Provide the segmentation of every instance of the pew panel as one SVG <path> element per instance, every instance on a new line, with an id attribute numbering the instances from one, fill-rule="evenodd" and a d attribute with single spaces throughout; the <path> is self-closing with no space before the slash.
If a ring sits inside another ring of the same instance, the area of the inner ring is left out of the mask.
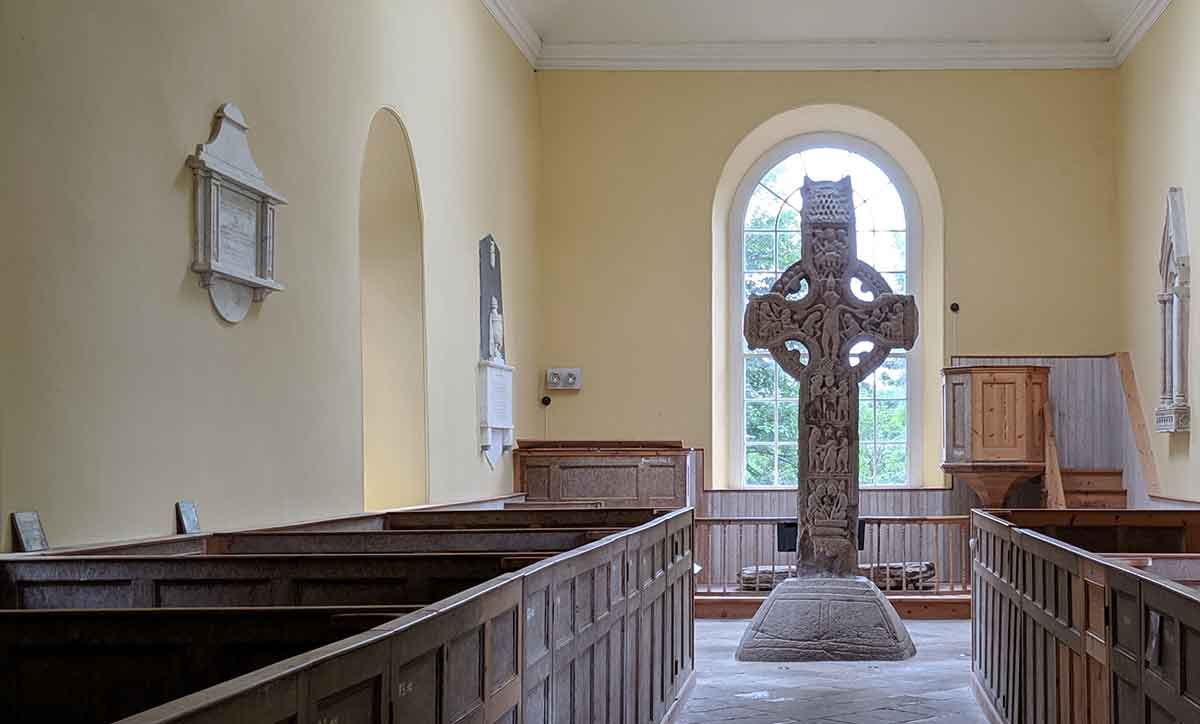
<path id="1" fill-rule="evenodd" d="M 522 551 L 531 552 L 562 552 L 582 546 L 623 530 L 617 527 L 525 529 L 453 529 L 405 530 L 359 533 L 257 533 L 213 534 L 207 542 L 206 552 L 212 555 L 359 553 L 410 553 Z"/>
<path id="2" fill-rule="evenodd" d="M 549 555 L 518 552 L 481 553 L 213 556 L 179 557 L 92 557 L 70 558 L 42 557 L 0 561 L 0 607 L 14 609 L 51 608 L 149 608 L 183 606 L 287 606 L 397 604 L 428 604 Z"/>

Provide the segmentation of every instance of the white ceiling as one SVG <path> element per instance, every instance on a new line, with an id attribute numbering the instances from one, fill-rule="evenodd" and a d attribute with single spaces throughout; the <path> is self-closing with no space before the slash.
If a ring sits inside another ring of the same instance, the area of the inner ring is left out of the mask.
<path id="1" fill-rule="evenodd" d="M 537 68 L 722 69 L 977 68 L 1029 68 L 1112 67 L 1119 64 L 1171 0 L 482 0 Z"/>

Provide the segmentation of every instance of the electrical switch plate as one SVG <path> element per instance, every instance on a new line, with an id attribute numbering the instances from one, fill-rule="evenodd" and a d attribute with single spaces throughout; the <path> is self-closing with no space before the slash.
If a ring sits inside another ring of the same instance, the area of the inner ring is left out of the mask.
<path id="1" fill-rule="evenodd" d="M 546 385 L 547 389 L 558 390 L 579 390 L 582 386 L 582 372 L 580 368 L 549 368 L 546 374 Z"/>

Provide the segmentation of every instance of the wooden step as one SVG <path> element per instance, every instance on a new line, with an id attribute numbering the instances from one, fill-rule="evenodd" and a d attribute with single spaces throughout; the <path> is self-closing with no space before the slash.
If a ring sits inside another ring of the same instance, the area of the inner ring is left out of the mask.
<path id="1" fill-rule="evenodd" d="M 1127 493 L 1123 484 L 1123 475 L 1121 470 L 1102 470 L 1062 469 L 1061 474 L 1067 508 L 1123 509 L 1127 507 Z M 1043 502 L 1046 495 L 1043 491 Z"/>
<path id="2" fill-rule="evenodd" d="M 1125 490 L 1123 483 L 1123 474 L 1121 470 L 1095 470 L 1063 469 L 1062 474 L 1063 488 L 1065 492 L 1121 492 Z"/>
<path id="3" fill-rule="evenodd" d="M 1123 509 L 1128 507 L 1127 502 L 1127 491 L 1066 492 L 1067 508 Z"/>

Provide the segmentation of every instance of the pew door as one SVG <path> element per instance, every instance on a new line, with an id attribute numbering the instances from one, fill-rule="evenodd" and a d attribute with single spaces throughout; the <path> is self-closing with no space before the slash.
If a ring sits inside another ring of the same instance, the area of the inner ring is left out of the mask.
<path id="1" fill-rule="evenodd" d="M 1142 612 L 1141 587 L 1137 576 L 1111 566 L 1107 571 L 1109 595 L 1110 622 L 1109 661 L 1111 675 L 1112 724 L 1146 724 L 1142 688 Z"/>
<path id="2" fill-rule="evenodd" d="M 1166 724 L 1182 724 L 1200 721 L 1200 614 L 1195 597 L 1163 586 L 1144 585 L 1142 589 L 1144 643 L 1143 648 L 1142 688 L 1148 721 Z"/>

